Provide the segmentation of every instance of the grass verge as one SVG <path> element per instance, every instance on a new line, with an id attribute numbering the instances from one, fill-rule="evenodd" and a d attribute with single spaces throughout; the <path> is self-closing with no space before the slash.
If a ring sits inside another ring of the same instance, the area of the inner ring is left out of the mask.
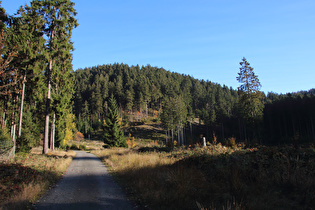
<path id="1" fill-rule="evenodd" d="M 226 147 L 219 145 L 212 145 L 206 148 L 176 148 L 170 151 L 164 147 L 129 149 L 120 149 L 116 148 L 92 151 L 110 167 L 111 171 L 125 188 L 134 201 L 149 209 L 312 209 L 315 205 L 315 150 L 310 148 L 297 149 L 293 147 L 264 147 L 247 149 Z"/>
<path id="2" fill-rule="evenodd" d="M 21 153 L 16 154 L 16 157 L 14 161 L 7 163 L 0 163 L 0 209 L 30 209 L 33 202 L 34 202 L 53 184 L 60 179 L 62 175 L 72 161 L 72 157 L 74 157 L 75 153 L 71 151 L 67 152 L 57 150 L 46 155 L 41 155 L 41 148 L 31 150 L 33 151 L 29 154 Z"/>

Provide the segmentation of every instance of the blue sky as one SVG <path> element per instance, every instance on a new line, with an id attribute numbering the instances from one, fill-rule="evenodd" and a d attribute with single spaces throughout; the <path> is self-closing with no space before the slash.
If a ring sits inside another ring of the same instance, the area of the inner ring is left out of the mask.
<path id="1" fill-rule="evenodd" d="M 262 85 L 261 91 L 281 93 L 293 92 L 315 88 L 315 0 L 260 0 L 256 1 L 250 0 L 147 0 L 73 0 L 78 13 L 77 17 L 79 25 L 73 32 L 72 41 L 74 42 L 73 63 L 74 70 L 81 68 L 114 63 L 125 63 L 129 65 L 148 65 L 162 67 L 173 72 L 190 75 L 198 79 L 202 79 L 237 88 L 240 84 L 236 81 L 240 61 L 244 57 L 249 61 Z M 3 0 L 2 5 L 11 16 L 22 5 L 31 2 L 26 0 Z"/>

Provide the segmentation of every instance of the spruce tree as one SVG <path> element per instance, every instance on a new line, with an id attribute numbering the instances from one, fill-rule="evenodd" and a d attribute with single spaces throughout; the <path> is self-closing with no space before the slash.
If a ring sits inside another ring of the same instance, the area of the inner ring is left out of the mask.
<path id="1" fill-rule="evenodd" d="M 161 120 L 164 127 L 167 131 L 171 131 L 172 133 L 172 141 L 173 139 L 173 134 L 176 130 L 177 128 L 178 134 L 178 142 L 179 144 L 183 144 L 183 140 L 184 139 L 180 138 L 181 134 L 183 131 L 183 127 L 185 124 L 187 120 L 187 107 L 182 98 L 182 97 L 178 96 L 178 97 L 166 99 L 163 107 L 163 111 L 161 114 Z"/>
<path id="2" fill-rule="evenodd" d="M 261 85 L 259 81 L 258 77 L 254 72 L 252 67 L 251 67 L 249 62 L 247 62 L 246 58 L 243 58 L 241 63 L 240 61 L 241 68 L 240 66 L 240 71 L 238 74 L 237 81 L 243 84 L 238 88 L 240 99 L 240 104 L 242 108 L 242 112 L 243 116 L 248 122 L 252 123 L 257 120 L 262 118 L 263 110 L 264 105 L 262 99 L 262 92 L 260 92 Z"/>
<path id="3" fill-rule="evenodd" d="M 27 14 L 31 15 L 37 14 L 41 19 L 41 32 L 46 40 L 45 58 L 48 64 L 45 70 L 45 75 L 47 83 L 46 113 L 45 122 L 45 132 L 43 146 L 43 153 L 47 154 L 48 150 L 49 124 L 49 118 L 51 111 L 51 105 L 52 95 L 51 90 L 54 88 L 53 94 L 58 94 L 61 87 L 52 87 L 52 84 L 60 85 L 59 80 L 63 77 L 59 76 L 72 70 L 71 62 L 72 58 L 70 53 L 73 49 L 72 42 L 70 41 L 72 33 L 72 29 L 78 26 L 76 19 L 74 18 L 77 14 L 74 8 L 74 3 L 69 0 L 33 0 L 30 7 L 26 7 Z M 64 84 L 67 82 L 61 82 Z"/>
<path id="4" fill-rule="evenodd" d="M 260 91 L 261 85 L 259 81 L 258 76 L 254 73 L 253 69 L 244 57 L 240 63 L 240 71 L 238 74 L 237 81 L 243 84 L 238 88 L 239 96 L 239 106 L 241 115 L 249 129 L 249 131 L 252 131 L 252 138 L 256 138 L 259 133 L 258 128 L 259 128 L 258 123 L 262 122 L 264 104 L 263 99 L 264 94 Z M 246 125 L 244 130 L 245 139 L 249 140 L 247 134 Z"/>
<path id="5" fill-rule="evenodd" d="M 121 121 L 119 117 L 119 115 L 117 103 L 113 95 L 110 96 L 108 103 L 108 109 L 106 119 L 104 125 L 104 134 L 103 138 L 105 143 L 109 146 L 112 147 L 127 147 L 126 140 L 122 137 L 124 136 L 123 132 L 121 128 Z"/>
<path id="6" fill-rule="evenodd" d="M 20 86 L 21 91 L 19 97 L 20 109 L 20 113 L 18 131 L 18 137 L 22 137 L 22 130 L 24 133 L 22 139 L 19 139 L 21 144 L 25 144 L 22 140 L 27 142 L 31 145 L 35 146 L 34 140 L 33 136 L 39 136 L 39 132 L 36 132 L 38 124 L 36 125 L 29 126 L 29 124 L 24 126 L 33 129 L 22 129 L 22 123 L 23 119 L 30 123 L 28 119 L 24 119 L 23 114 L 26 111 L 28 115 L 26 118 L 31 117 L 30 121 L 38 121 L 38 115 L 42 114 L 34 107 L 26 105 L 36 102 L 37 104 L 41 103 L 36 98 L 43 92 L 44 86 L 42 86 L 40 80 L 43 80 L 41 67 L 46 64 L 43 56 L 45 40 L 40 31 L 41 19 L 37 14 L 33 13 L 32 15 L 28 14 L 24 7 L 21 6 L 16 15 L 12 19 L 12 25 L 11 27 L 18 38 L 17 41 L 19 44 L 19 50 L 17 56 L 13 60 L 12 67 L 17 69 L 21 87 Z M 30 108 L 35 112 L 29 116 L 31 110 L 24 110 L 24 104 Z"/>

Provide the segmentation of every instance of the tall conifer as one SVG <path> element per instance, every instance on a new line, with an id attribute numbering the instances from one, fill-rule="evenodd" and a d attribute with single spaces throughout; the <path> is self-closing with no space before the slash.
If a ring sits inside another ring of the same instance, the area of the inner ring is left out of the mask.
<path id="1" fill-rule="evenodd" d="M 123 132 L 121 128 L 121 121 L 119 117 L 119 115 L 117 103 L 113 95 L 110 96 L 108 103 L 108 110 L 105 123 L 104 124 L 104 143 L 108 144 L 111 147 L 125 147 L 127 146 L 126 142 L 123 137 Z"/>
<path id="2" fill-rule="evenodd" d="M 45 129 L 43 153 L 47 153 L 48 151 L 49 123 L 50 109 L 52 97 L 51 91 L 52 87 L 52 83 L 58 84 L 57 78 L 61 78 L 57 75 L 59 75 L 72 70 L 72 66 L 68 63 L 71 62 L 71 57 L 69 52 L 73 51 L 72 43 L 70 40 L 72 33 L 72 29 L 78 25 L 75 18 L 76 14 L 74 7 L 74 3 L 69 0 L 33 0 L 30 7 L 27 7 L 29 14 L 38 14 L 42 21 L 42 33 L 46 39 L 46 51 L 47 67 L 45 73 L 47 80 L 47 93 L 46 106 Z M 57 93 L 60 87 L 54 87 L 54 92 Z M 60 57 L 66 62 L 60 64 Z"/>
<path id="3" fill-rule="evenodd" d="M 246 58 L 243 58 L 241 64 L 240 71 L 238 74 L 237 81 L 242 83 L 238 89 L 239 95 L 239 106 L 241 110 L 242 117 L 244 118 L 246 124 L 250 127 L 253 132 L 253 137 L 256 138 L 257 132 L 255 132 L 255 125 L 262 120 L 264 104 L 263 99 L 263 94 L 260 90 L 261 86 L 258 77 L 254 72 L 252 67 L 251 67 L 249 62 L 247 62 Z M 245 130 L 245 138 L 247 138 L 246 135 L 247 135 Z"/>
<path id="4" fill-rule="evenodd" d="M 247 120 L 252 122 L 253 121 L 260 118 L 262 115 L 263 107 L 264 107 L 262 99 L 262 94 L 260 91 L 261 85 L 259 81 L 258 77 L 254 72 L 252 67 L 251 67 L 249 62 L 247 62 L 246 58 L 243 58 L 241 63 L 240 61 L 241 68 L 240 66 L 240 71 L 238 74 L 237 81 L 241 83 L 242 83 L 238 89 L 240 97 L 240 102 L 243 109 L 243 117 Z"/>

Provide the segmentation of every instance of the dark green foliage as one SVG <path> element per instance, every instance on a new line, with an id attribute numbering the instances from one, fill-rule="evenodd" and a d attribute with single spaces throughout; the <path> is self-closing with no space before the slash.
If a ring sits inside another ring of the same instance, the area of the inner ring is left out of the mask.
<path id="1" fill-rule="evenodd" d="M 105 143 L 111 147 L 127 147 L 126 141 L 125 141 L 123 132 L 121 128 L 121 123 L 122 123 L 119 117 L 118 108 L 116 101 L 113 95 L 109 98 L 108 105 L 108 109 L 104 126 L 104 135 L 103 139 Z"/>
<path id="2" fill-rule="evenodd" d="M 1 30 L 6 34 L 9 52 L 6 47 L 0 54 L 7 59 L 9 54 L 14 55 L 6 65 L 4 70 L 10 71 L 12 88 L 4 90 L 9 94 L 4 95 L 2 94 L 0 98 L 0 112 L 3 117 L 1 122 L 2 126 L 13 130 L 15 123 L 17 135 L 21 135 L 17 140 L 17 149 L 28 148 L 38 145 L 44 129 L 43 125 L 45 109 L 45 100 L 48 90 L 52 90 L 51 97 L 48 101 L 53 103 L 47 103 L 46 113 L 49 114 L 48 110 L 52 110 L 56 117 L 56 130 L 55 134 L 58 142 L 64 138 L 65 123 L 67 114 L 72 112 L 72 105 L 71 100 L 73 93 L 74 76 L 72 72 L 72 54 L 73 48 L 71 40 L 72 29 L 78 25 L 74 17 L 76 14 L 74 7 L 74 3 L 69 0 L 32 0 L 30 4 L 21 6 L 14 16 L 1 14 Z M 19 118 L 23 119 L 21 127 L 18 124 Z M 45 145 L 47 145 L 47 137 L 45 134 Z M 4 9 L 0 8 L 0 13 L 4 13 Z M 25 86 L 25 91 L 22 91 L 22 85 Z M 45 120 L 52 125 L 52 121 Z M 5 81 L 2 76 L 1 82 Z M 51 86 L 46 84 L 51 82 Z M 24 105 L 20 101 L 24 100 Z"/>
<path id="3" fill-rule="evenodd" d="M 138 119 L 128 119 L 127 114 L 139 112 L 142 117 L 146 115 L 146 105 L 152 117 L 154 111 L 158 112 L 158 116 L 161 117 L 163 109 L 168 107 L 173 108 L 167 104 L 170 99 L 180 98 L 185 105 L 188 114 L 186 119 L 193 121 L 194 117 L 198 117 L 201 123 L 197 126 L 191 123 L 182 122 L 186 125 L 186 137 L 192 138 L 201 134 L 205 135 L 207 140 L 211 141 L 214 132 L 219 142 L 223 142 L 228 138 L 233 137 L 238 141 L 249 140 L 264 143 L 275 142 L 292 142 L 294 135 L 285 135 L 289 128 L 291 133 L 293 128 L 287 126 L 278 120 L 274 121 L 269 111 L 272 104 L 287 97 L 286 96 L 269 93 L 267 99 L 263 93 L 259 91 L 259 80 L 255 74 L 251 74 L 255 83 L 252 84 L 253 90 L 247 90 L 245 86 L 241 86 L 239 92 L 231 88 L 224 85 L 222 86 L 213 82 L 195 79 L 187 75 L 183 75 L 167 71 L 162 68 L 153 67 L 149 65 L 141 67 L 115 63 L 116 64 L 97 66 L 78 70 L 74 72 L 77 83 L 76 88 L 74 102 L 74 110 L 78 120 L 79 130 L 83 133 L 95 131 L 99 128 L 99 122 L 103 122 L 108 109 L 108 99 L 109 93 L 113 93 L 117 101 L 118 110 L 124 119 L 136 121 Z M 308 123 L 306 127 L 309 136 L 313 135 L 315 119 L 314 117 L 304 121 L 300 118 L 293 118 L 296 132 L 298 127 L 305 127 L 302 122 Z M 312 107 L 309 99 L 301 107 L 295 106 L 295 113 L 299 110 L 304 110 L 303 106 Z M 248 71 L 253 71 L 247 60 L 241 68 Z M 172 128 L 166 123 L 172 119 L 165 119 L 163 121 L 166 129 Z M 282 104 L 287 108 L 293 106 L 287 101 Z M 299 131 L 300 138 L 304 138 L 306 131 Z M 286 120 L 287 124 L 293 125 L 291 117 L 290 120 Z M 177 135 L 176 124 L 173 127 L 175 136 Z M 263 111 L 265 101 L 268 105 Z M 271 140 L 270 133 L 274 133 Z M 309 91 L 308 95 L 314 92 Z M 309 113 L 313 113 L 311 108 Z M 302 91 L 300 95 L 305 94 Z M 290 115 L 288 110 L 286 114 Z"/>
<path id="4" fill-rule="evenodd" d="M 247 122 L 252 124 L 261 119 L 262 119 L 264 105 L 263 100 L 263 94 L 264 93 L 260 92 L 261 85 L 259 81 L 258 76 L 254 73 L 253 69 L 244 57 L 240 63 L 241 67 L 240 66 L 240 71 L 238 74 L 237 81 L 241 83 L 241 84 L 238 90 L 239 90 L 240 99 L 239 100 L 241 111 L 243 117 Z"/>
<path id="5" fill-rule="evenodd" d="M 187 118 L 187 108 L 185 104 L 182 99 L 183 98 L 177 97 L 175 98 L 171 98 L 165 101 L 163 108 L 163 112 L 161 114 L 161 119 L 162 123 L 167 130 L 175 129 L 177 127 L 184 126 L 186 122 Z"/>
<path id="6" fill-rule="evenodd" d="M 187 75 L 169 72 L 162 68 L 153 67 L 149 65 L 141 67 L 115 63 L 116 64 L 98 66 L 82 69 L 75 71 L 75 77 L 77 82 L 74 103 L 74 108 L 75 114 L 79 119 L 77 125 L 81 124 L 79 130 L 85 134 L 85 128 L 91 126 L 96 130 L 97 122 L 105 119 L 107 103 L 109 93 L 113 93 L 117 101 L 119 111 L 124 115 L 138 112 L 142 118 L 146 117 L 147 113 L 152 116 L 156 111 L 160 116 L 163 107 L 170 98 L 180 98 L 186 109 L 182 113 L 186 113 L 181 125 L 186 125 L 186 119 L 193 120 L 193 117 L 199 117 L 202 123 L 211 124 L 213 130 L 217 130 L 217 136 L 231 136 L 238 134 L 238 128 L 226 129 L 222 135 L 221 123 L 237 125 L 234 121 L 233 116 L 235 116 L 235 106 L 238 97 L 237 92 L 231 88 L 207 81 L 195 79 Z M 87 121 L 86 126 L 82 123 L 82 119 Z M 200 110 L 204 110 L 205 115 L 200 114 Z M 208 118 L 210 112 L 212 118 Z M 215 100 L 219 99 L 218 104 Z"/>
<path id="7" fill-rule="evenodd" d="M 29 152 L 31 149 L 30 143 L 28 137 L 23 134 L 22 136 L 17 138 L 16 141 L 16 152 L 29 153 Z"/>
<path id="8" fill-rule="evenodd" d="M 261 142 L 261 138 L 262 130 L 260 129 L 263 116 L 264 100 L 264 93 L 260 92 L 261 85 L 259 81 L 258 76 L 254 73 L 253 69 L 250 65 L 244 57 L 240 63 L 240 71 L 238 74 L 237 81 L 241 83 L 240 87 L 238 89 L 239 97 L 239 101 L 238 108 L 240 116 L 243 122 L 244 137 L 243 139 L 251 143 L 256 143 Z"/>
<path id="9" fill-rule="evenodd" d="M 5 145 L 12 145 L 12 140 L 8 131 L 6 130 L 8 129 L 0 129 L 0 145 L 1 147 L 5 147 Z"/>
<path id="10" fill-rule="evenodd" d="M 306 91 L 290 94 L 281 95 L 273 93 L 269 93 L 267 96 L 267 103 L 264 110 L 264 125 L 266 138 L 266 143 L 271 144 L 278 144 L 289 143 L 298 144 L 308 142 L 314 142 L 315 138 L 315 98 L 314 89 L 307 92 Z"/>
<path id="11" fill-rule="evenodd" d="M 74 142 L 69 148 L 69 149 L 74 150 L 78 150 L 79 149 L 78 144 L 77 146 Z"/>
<path id="12" fill-rule="evenodd" d="M 151 115 L 156 111 L 162 119 L 164 108 L 166 113 L 168 108 L 176 110 L 175 106 L 169 105 L 170 98 L 180 98 L 187 110 L 185 119 L 192 120 L 196 117 L 200 119 L 201 125 L 196 126 L 184 120 L 186 136 L 192 138 L 202 134 L 211 142 L 214 133 L 220 143 L 233 136 L 237 142 L 245 139 L 263 143 L 292 142 L 294 136 L 288 133 L 293 132 L 292 119 L 295 125 L 295 134 L 299 133 L 299 139 L 310 139 L 314 130 L 315 118 L 279 118 L 280 114 L 272 114 L 271 107 L 277 107 L 277 103 L 290 95 L 280 95 L 269 93 L 267 99 L 259 89 L 259 80 L 255 74 L 250 74 L 253 78 L 252 90 L 247 90 L 245 86 L 241 86 L 239 93 L 234 89 L 207 81 L 195 79 L 189 76 L 170 72 L 160 68 L 149 66 L 131 66 L 116 63 L 116 64 L 98 66 L 78 70 L 74 73 L 77 83 L 74 102 L 74 110 L 78 120 L 79 130 L 83 133 L 95 131 L 99 128 L 99 122 L 103 122 L 107 112 L 109 93 L 113 93 L 117 101 L 118 109 L 124 119 L 131 120 L 125 116 L 129 113 L 140 113 L 142 117 L 146 115 L 146 104 Z M 311 108 L 306 111 L 305 107 L 312 107 L 311 99 L 302 103 L 298 102 L 294 103 L 302 106 L 293 106 L 295 111 L 277 112 L 288 116 L 303 109 L 305 114 L 313 112 Z M 241 69 L 254 73 L 247 60 Z M 163 120 L 166 129 L 171 129 L 171 118 Z M 286 99 L 281 106 L 289 108 L 293 105 Z M 309 92 L 301 92 L 297 95 L 307 94 L 310 99 L 313 90 Z M 175 136 L 177 135 L 175 122 L 173 126 Z M 262 111 L 265 102 L 267 102 L 266 108 Z M 296 113 L 295 116 L 303 116 Z M 307 132 L 309 137 L 305 138 Z"/>
<path id="13" fill-rule="evenodd" d="M 85 145 L 81 145 L 80 143 L 79 148 L 79 150 L 87 150 L 87 147 Z"/>

